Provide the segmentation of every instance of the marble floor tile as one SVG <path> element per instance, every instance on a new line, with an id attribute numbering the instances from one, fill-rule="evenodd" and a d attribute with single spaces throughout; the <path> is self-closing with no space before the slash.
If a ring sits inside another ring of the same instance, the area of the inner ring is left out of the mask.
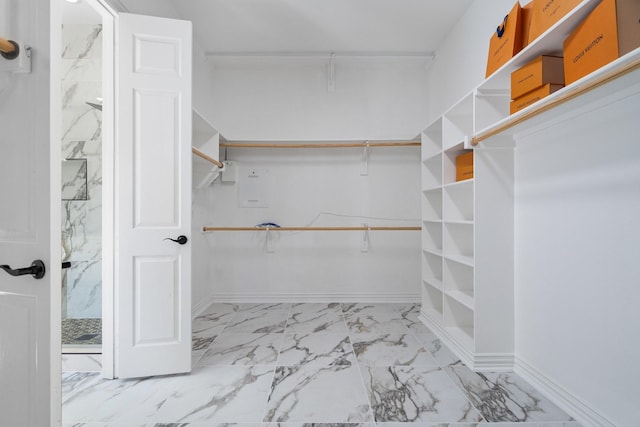
<path id="1" fill-rule="evenodd" d="M 376 422 L 454 422 L 469 421 L 474 422 L 482 420 L 481 416 L 471 405 L 461 391 L 441 368 L 396 366 L 398 367 L 365 367 L 361 369 L 365 385 L 367 389 Z"/>
<path id="2" fill-rule="evenodd" d="M 100 373 L 96 372 L 62 372 L 61 387 L 62 401 L 63 403 L 77 393 L 81 392 L 86 389 L 94 386 L 101 381 Z"/>
<path id="3" fill-rule="evenodd" d="M 492 422 L 558 421 L 573 421 L 572 418 L 514 373 L 475 373 L 461 363 L 456 363 L 445 368 L 452 378 L 487 421 Z"/>
<path id="4" fill-rule="evenodd" d="M 454 355 L 452 351 L 442 343 L 440 339 L 429 329 L 419 321 L 416 323 L 412 324 L 408 327 L 410 334 L 414 336 L 434 358 L 438 364 L 442 367 L 457 363 L 460 361 L 458 357 Z"/>
<path id="5" fill-rule="evenodd" d="M 404 333 L 408 331 L 400 319 L 400 310 L 398 305 L 386 304 L 343 304 L 342 308 L 350 335 L 359 334 L 382 333 Z"/>
<path id="6" fill-rule="evenodd" d="M 370 422 L 372 423 L 304 423 L 300 422 L 290 423 L 291 422 L 281 423 L 274 422 L 270 423 L 263 423 L 261 427 L 376 427 L 376 423 Z"/>
<path id="7" fill-rule="evenodd" d="M 234 332 L 267 333 L 280 333 L 284 331 L 288 315 L 288 311 L 282 310 L 277 310 L 261 309 L 253 311 L 252 310 L 238 311 L 232 319 L 227 325 L 224 331 L 225 333 Z"/>
<path id="8" fill-rule="evenodd" d="M 197 318 L 192 321 L 192 337 L 199 338 L 209 338 L 214 337 L 220 334 L 225 327 L 225 324 L 220 324 L 216 322 L 211 322 L 203 318 Z"/>
<path id="9" fill-rule="evenodd" d="M 260 312 L 281 311 L 289 311 L 291 304 L 289 303 L 248 303 L 243 304 L 237 304 L 237 312 L 245 312 L 256 313 Z"/>
<path id="10" fill-rule="evenodd" d="M 282 341 L 283 333 L 265 333 L 261 334 L 247 333 L 227 333 L 223 332 L 216 340 L 201 358 L 199 362 L 200 365 L 275 365 Z"/>
<path id="11" fill-rule="evenodd" d="M 195 369 L 192 375 L 177 377 L 167 384 L 169 394 L 164 390 L 151 397 L 149 403 L 129 410 L 128 417 L 161 423 L 180 422 L 198 423 L 261 422 L 269 391 L 269 386 L 273 377 L 274 367 L 258 366 L 203 366 Z"/>
<path id="12" fill-rule="evenodd" d="M 304 366 L 296 366 L 286 367 L 280 366 L 276 370 L 265 414 L 264 421 L 289 422 L 348 423 L 373 421 L 370 409 L 358 368 L 353 366 L 324 367 Z"/>
<path id="13" fill-rule="evenodd" d="M 403 334 L 362 334 L 354 335 L 352 343 L 356 357 L 360 366 L 396 366 L 400 365 L 421 366 L 439 366 L 434 359 L 423 347 L 418 340 L 407 332 Z"/>
<path id="14" fill-rule="evenodd" d="M 350 366 L 354 364 L 355 360 L 352 347 L 349 339 L 346 334 L 311 333 L 303 334 L 293 334 L 285 333 L 278 361 L 279 366 L 307 365 L 320 366 Z"/>
<path id="15" fill-rule="evenodd" d="M 347 332 L 346 325 L 342 313 L 340 304 L 333 303 L 331 304 L 294 304 L 290 309 L 286 327 L 287 332 L 294 333 L 309 333 L 314 332 L 343 333 Z"/>

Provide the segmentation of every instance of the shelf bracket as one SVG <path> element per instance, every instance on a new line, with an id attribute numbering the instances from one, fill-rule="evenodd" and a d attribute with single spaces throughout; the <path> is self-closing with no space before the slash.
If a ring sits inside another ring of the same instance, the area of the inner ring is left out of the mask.
<path id="1" fill-rule="evenodd" d="M 361 161 L 361 170 L 360 175 L 363 176 L 368 176 L 369 174 L 369 151 L 370 145 L 368 139 L 364 144 Z"/>
<path id="2" fill-rule="evenodd" d="M 368 229 L 364 231 L 363 239 L 361 247 L 361 252 L 363 253 L 367 253 L 369 252 L 370 238 L 370 232 L 371 230 L 368 224 L 362 224 L 362 226 L 367 228 Z"/>
<path id="3" fill-rule="evenodd" d="M 335 54 L 336 53 L 332 52 L 328 66 L 328 89 L 327 87 L 328 92 L 335 92 Z"/>
<path id="4" fill-rule="evenodd" d="M 265 244 L 266 252 L 269 253 L 273 253 L 275 252 L 272 239 L 270 228 L 269 226 L 266 226 L 265 233 Z"/>
<path id="5" fill-rule="evenodd" d="M 14 53 L 1 55 L 0 64 L 0 71 L 7 71 L 13 73 L 31 73 L 31 66 L 32 48 L 19 42 L 11 41 L 7 41 L 14 46 Z"/>

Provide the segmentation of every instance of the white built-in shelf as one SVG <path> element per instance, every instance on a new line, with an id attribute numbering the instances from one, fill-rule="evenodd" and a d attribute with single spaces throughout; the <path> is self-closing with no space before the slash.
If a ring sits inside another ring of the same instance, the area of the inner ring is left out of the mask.
<path id="1" fill-rule="evenodd" d="M 513 58 L 490 76 L 485 81 L 479 85 L 477 90 L 480 94 L 485 93 L 491 94 L 500 91 L 509 90 L 510 86 L 510 76 L 512 72 L 527 64 L 542 54 L 562 56 L 562 49 L 564 40 L 589 13 L 599 4 L 601 0 L 585 0 L 562 18 L 530 44 L 528 45 Z"/>
<path id="2" fill-rule="evenodd" d="M 446 295 L 455 300 L 469 309 L 472 310 L 474 309 L 474 297 L 472 291 L 450 290 L 445 292 Z"/>
<path id="3" fill-rule="evenodd" d="M 515 135 L 536 129 L 541 126 L 548 126 L 568 119 L 603 106 L 638 92 L 640 84 L 640 47 L 624 56 L 610 63 L 566 87 L 559 90 L 530 106 L 511 115 L 507 115 L 500 120 L 491 123 L 477 132 L 472 139 L 473 144 L 482 142 L 484 146 L 505 146 L 504 141 L 512 141 Z"/>
<path id="4" fill-rule="evenodd" d="M 442 291 L 443 289 L 443 285 L 442 281 L 434 277 L 429 277 L 427 278 L 423 278 L 423 283 L 426 285 L 436 289 L 437 290 Z"/>
<path id="5" fill-rule="evenodd" d="M 441 224 L 443 221 L 440 219 L 422 219 L 423 223 L 430 223 L 428 224 L 435 223 Z"/>
<path id="6" fill-rule="evenodd" d="M 563 41 L 601 1 L 583 0 L 580 4 L 498 70 L 452 106 L 422 132 L 423 149 L 422 156 L 422 209 L 424 224 L 422 267 L 422 318 L 444 342 L 450 344 L 459 357 L 473 369 L 514 368 L 507 362 L 514 354 L 513 315 L 513 288 L 514 266 L 510 261 L 514 252 L 514 149 L 517 140 L 544 128 L 565 123 L 573 118 L 640 93 L 640 48 L 624 56 L 513 115 L 509 113 L 511 73 L 541 55 L 561 54 Z M 474 148 L 480 143 L 479 148 L 502 148 L 478 150 L 474 156 L 474 179 L 455 181 L 455 161 L 457 156 Z M 479 300 L 504 302 L 492 306 L 478 305 Z M 443 249 L 436 252 L 429 250 L 434 247 Z"/>
<path id="7" fill-rule="evenodd" d="M 428 254 L 437 256 L 441 257 L 443 254 L 441 249 L 429 248 L 423 248 L 423 252 L 427 253 Z"/>
<path id="8" fill-rule="evenodd" d="M 443 256 L 449 260 L 465 265 L 465 266 L 474 267 L 474 258 L 470 256 L 461 255 L 453 254 L 447 254 Z"/>

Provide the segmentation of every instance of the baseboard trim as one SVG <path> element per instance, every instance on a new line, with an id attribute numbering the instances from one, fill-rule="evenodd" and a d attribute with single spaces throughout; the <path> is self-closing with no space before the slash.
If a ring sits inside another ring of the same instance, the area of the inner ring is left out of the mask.
<path id="1" fill-rule="evenodd" d="M 592 405 L 582 399 L 569 391 L 532 365 L 516 355 L 515 362 L 514 372 L 531 384 L 569 414 L 581 424 L 590 426 L 607 427 L 615 427 L 616 424 L 604 415 L 595 410 Z"/>
<path id="2" fill-rule="evenodd" d="M 466 366 L 475 371 L 513 371 L 515 358 L 513 353 L 475 353 L 456 340 L 437 322 L 432 319 L 422 311 L 418 318 L 423 323 L 436 334 L 436 335 Z"/>
<path id="3" fill-rule="evenodd" d="M 236 293 L 232 294 L 214 294 L 208 304 L 212 302 L 243 303 L 266 303 L 281 302 L 285 303 L 304 302 L 335 302 L 354 303 L 358 302 L 365 303 L 383 302 L 396 303 L 412 303 L 419 302 L 421 298 L 420 293 L 315 293 L 253 293 L 241 294 Z"/>

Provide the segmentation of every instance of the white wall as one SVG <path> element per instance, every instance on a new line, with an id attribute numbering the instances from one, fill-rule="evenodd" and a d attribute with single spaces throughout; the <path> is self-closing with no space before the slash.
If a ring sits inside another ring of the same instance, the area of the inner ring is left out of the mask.
<path id="1" fill-rule="evenodd" d="M 336 91 L 327 92 L 327 60 L 303 58 L 252 59 L 216 61 L 213 70 L 210 109 L 214 124 L 226 138 L 234 140 L 330 140 L 409 139 L 415 138 L 425 124 L 427 98 L 424 60 L 383 60 L 338 58 L 336 69 Z M 217 298 L 241 300 L 418 300 L 420 287 L 420 232 L 378 232 L 371 235 L 371 247 L 368 253 L 361 252 L 362 233 L 277 233 L 273 254 L 264 251 L 265 234 L 251 233 L 212 233 L 207 235 L 211 249 L 210 264 L 213 290 Z M 238 184 L 215 183 L 201 199 L 209 201 L 207 225 L 232 226 L 249 226 L 268 221 L 287 226 L 307 225 L 320 212 L 414 220 L 405 222 L 323 216 L 314 225 L 419 225 L 420 211 L 419 196 L 419 148 L 372 149 L 369 176 L 360 176 L 361 149 L 261 151 L 231 150 L 228 158 L 240 163 L 243 176 L 251 168 L 267 168 L 269 173 L 270 199 L 268 208 L 238 208 Z"/>
<path id="2" fill-rule="evenodd" d="M 516 356 L 585 402 L 587 406 L 607 417 L 619 426 L 637 425 L 640 346 L 639 336 L 640 268 L 638 261 L 638 243 L 640 239 L 640 146 L 636 143 L 640 129 L 636 114 L 640 109 L 640 95 L 621 101 L 617 106 L 598 110 L 567 123 L 551 127 L 521 140 L 516 151 L 516 306 Z"/>
<path id="3" fill-rule="evenodd" d="M 637 261 L 637 243 L 640 239 L 637 222 L 640 212 L 640 151 L 637 144 L 638 125 L 634 115 L 640 109 L 637 98 L 619 109 L 623 115 L 611 110 L 601 110 L 579 119 L 570 126 L 555 126 L 520 140 L 516 152 L 516 229 L 515 326 L 516 358 L 542 381 L 555 385 L 589 409 L 621 425 L 637 425 L 637 414 L 640 348 L 637 337 L 640 320 L 637 307 L 640 296 L 640 271 Z M 484 79 L 488 42 L 497 17 L 503 16 L 513 5 L 513 0 L 487 1 L 476 0 L 442 45 L 429 74 L 430 117 L 435 118 Z"/>

